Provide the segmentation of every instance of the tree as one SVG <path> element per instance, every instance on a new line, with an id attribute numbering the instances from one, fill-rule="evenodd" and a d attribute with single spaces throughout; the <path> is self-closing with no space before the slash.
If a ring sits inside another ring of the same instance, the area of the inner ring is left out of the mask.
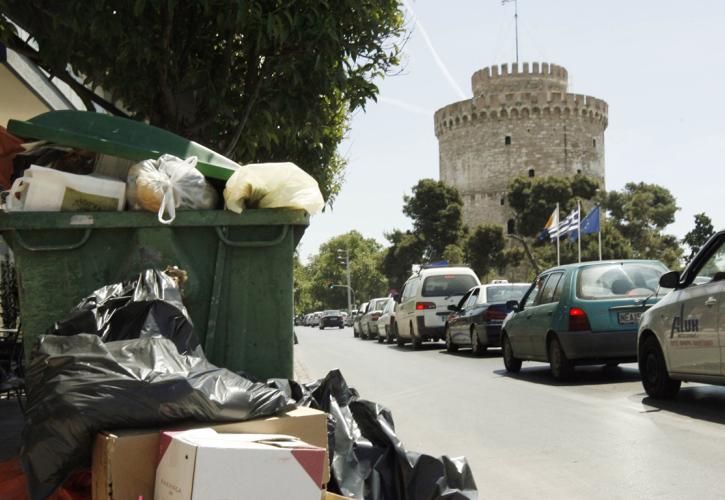
<path id="1" fill-rule="evenodd" d="M 469 262 L 472 268 L 479 277 L 483 277 L 494 271 L 499 270 L 505 266 L 507 262 L 505 251 L 506 243 L 504 237 L 504 232 L 502 226 L 492 225 L 479 225 L 472 233 L 467 242 L 466 248 Z"/>
<path id="2" fill-rule="evenodd" d="M 339 189 L 344 163 L 335 153 L 343 136 L 348 114 L 376 97 L 378 89 L 373 82 L 397 64 L 399 49 L 394 40 L 402 33 L 403 17 L 398 0 L 309 0 L 305 2 L 214 0 L 179 2 L 175 0 L 98 1 L 66 0 L 60 2 L 0 0 L 0 11 L 30 34 L 30 38 L 20 37 L 0 15 L 0 35 L 5 43 L 74 88 L 90 111 L 97 106 L 111 113 L 132 116 L 199 142 L 244 163 L 285 160 L 295 162 L 317 179 L 326 199 L 331 200 Z M 94 90 L 101 87 L 106 98 Z"/>
<path id="3" fill-rule="evenodd" d="M 421 179 L 412 190 L 412 196 L 404 196 L 404 202 L 403 213 L 412 219 L 414 231 L 424 242 L 424 258 L 430 261 L 442 259 L 447 245 L 457 244 L 463 235 L 462 209 L 463 203 L 457 190 L 441 181 L 435 181 L 431 179 Z"/>
<path id="4" fill-rule="evenodd" d="M 403 285 L 410 275 L 413 264 L 418 264 L 422 262 L 425 245 L 422 239 L 415 234 L 409 231 L 394 230 L 394 231 L 385 235 L 392 245 L 385 250 L 382 266 L 382 270 L 388 281 L 389 287 L 400 291 Z"/>
<path id="5" fill-rule="evenodd" d="M 332 285 L 346 285 L 346 276 L 345 265 L 340 260 L 340 255 L 347 250 L 350 256 L 351 284 L 358 303 L 364 302 L 371 298 L 385 296 L 388 290 L 387 281 L 381 271 L 383 257 L 382 246 L 372 238 L 365 239 L 357 230 L 334 237 L 321 245 L 318 254 L 312 258 L 310 263 L 307 267 L 310 279 L 310 295 L 315 308 L 319 309 L 336 308 L 347 309 L 347 289 L 343 287 L 332 287 Z"/>
<path id="6" fill-rule="evenodd" d="M 691 251 L 685 260 L 687 264 L 691 261 L 711 236 L 715 233 L 712 221 L 705 213 L 701 213 L 694 216 L 695 222 L 695 227 L 684 236 L 682 243 L 688 246 Z"/>

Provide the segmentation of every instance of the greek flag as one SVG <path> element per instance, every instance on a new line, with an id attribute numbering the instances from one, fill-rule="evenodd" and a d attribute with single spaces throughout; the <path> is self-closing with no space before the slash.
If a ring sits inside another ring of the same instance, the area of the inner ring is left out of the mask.
<path id="1" fill-rule="evenodd" d="M 578 231 L 580 216 L 579 207 L 576 207 L 571 213 L 558 224 L 558 226 L 549 230 L 549 234 L 552 239 L 560 238 L 561 239 L 570 233 Z"/>

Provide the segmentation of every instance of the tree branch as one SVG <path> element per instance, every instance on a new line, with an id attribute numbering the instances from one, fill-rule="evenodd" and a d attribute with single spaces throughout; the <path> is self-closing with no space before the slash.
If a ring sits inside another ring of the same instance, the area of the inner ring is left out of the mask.
<path id="1" fill-rule="evenodd" d="M 169 9 L 168 1 L 163 3 L 161 8 L 162 28 L 161 59 L 159 69 L 159 86 L 165 109 L 162 112 L 173 125 L 174 130 L 178 127 L 178 116 L 176 104 L 168 80 L 168 71 L 170 59 L 170 50 L 173 21 L 173 12 Z"/>
<path id="2" fill-rule="evenodd" d="M 535 271 L 537 275 L 541 272 L 540 268 L 538 264 L 530 250 L 528 244 L 524 238 L 518 235 L 514 234 L 507 234 L 507 237 L 517 240 L 521 243 L 529 260 Z"/>
<path id="3" fill-rule="evenodd" d="M 268 60 L 266 57 L 260 65 L 257 61 L 258 57 L 256 47 L 252 52 L 253 57 L 248 59 L 250 65 L 254 64 L 252 69 L 251 66 L 245 77 L 245 83 L 244 88 L 246 94 L 248 89 L 252 91 L 245 105 L 239 122 L 232 138 L 225 149 L 225 156 L 230 156 L 236 147 L 240 139 L 260 91 L 263 78 L 262 77 L 263 72 Z"/>

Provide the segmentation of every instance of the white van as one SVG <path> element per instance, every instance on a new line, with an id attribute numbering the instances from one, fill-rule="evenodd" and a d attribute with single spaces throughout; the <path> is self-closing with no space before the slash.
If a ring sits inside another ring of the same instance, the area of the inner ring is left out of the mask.
<path id="1" fill-rule="evenodd" d="M 396 327 L 398 336 L 397 343 L 400 347 L 407 342 L 411 343 L 414 349 L 418 349 L 424 340 L 444 340 L 446 319 L 450 313 L 448 306 L 457 304 L 465 293 L 473 287 L 481 284 L 474 271 L 464 266 L 423 266 L 406 281 L 395 309 Z"/>

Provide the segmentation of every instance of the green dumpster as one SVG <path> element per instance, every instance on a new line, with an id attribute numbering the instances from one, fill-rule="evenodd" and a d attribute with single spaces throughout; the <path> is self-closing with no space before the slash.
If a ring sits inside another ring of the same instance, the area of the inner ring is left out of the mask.
<path id="1" fill-rule="evenodd" d="M 210 361 L 233 370 L 241 370 L 262 378 L 293 376 L 293 252 L 310 219 L 304 211 L 281 209 L 247 210 L 241 215 L 225 211 L 178 211 L 176 220 L 169 226 L 159 224 L 156 214 L 143 212 L 116 212 L 0 213 L 0 232 L 14 253 L 18 274 L 21 319 L 25 345 L 29 346 L 57 320 L 63 318 L 73 306 L 94 290 L 104 285 L 128 279 L 147 268 L 165 268 L 172 264 L 188 272 L 189 279 L 184 288 L 184 301 Z"/>
<path id="2" fill-rule="evenodd" d="M 24 343 L 28 346 L 83 298 L 99 287 L 131 278 L 144 269 L 175 265 L 188 272 L 190 278 L 184 289 L 184 300 L 208 357 L 215 364 L 261 377 L 292 377 L 293 315 L 293 252 L 310 219 L 304 211 L 273 209 L 247 211 L 241 215 L 225 211 L 180 211 L 171 226 L 159 224 L 156 214 L 143 212 L 47 213 L 0 213 L 0 232 L 14 252 L 17 267 Z M 92 112 L 70 111 L 51 111 L 26 121 L 10 120 L 7 129 L 20 138 L 46 141 L 135 161 L 171 154 L 183 158 L 198 157 L 197 167 L 206 177 L 226 181 L 239 165 L 207 148 L 170 132 L 141 122 Z"/>

